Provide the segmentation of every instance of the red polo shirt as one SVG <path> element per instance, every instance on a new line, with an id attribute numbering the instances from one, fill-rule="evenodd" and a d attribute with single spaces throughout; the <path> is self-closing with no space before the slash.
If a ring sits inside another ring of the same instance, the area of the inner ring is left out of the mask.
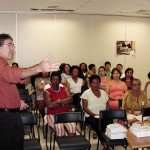
<path id="1" fill-rule="evenodd" d="M 16 68 L 10 67 L 6 61 L 1 57 L 0 58 L 0 108 L 8 108 L 12 109 L 13 108 L 19 108 L 20 106 L 20 99 L 16 85 L 16 83 L 22 82 L 20 78 L 23 71 L 23 69 L 21 68 Z"/>

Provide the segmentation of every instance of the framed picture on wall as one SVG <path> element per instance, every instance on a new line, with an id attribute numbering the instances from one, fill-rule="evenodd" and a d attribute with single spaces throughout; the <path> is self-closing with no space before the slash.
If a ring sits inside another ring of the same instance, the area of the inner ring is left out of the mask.
<path id="1" fill-rule="evenodd" d="M 134 55 L 135 53 L 135 41 L 117 41 L 116 44 L 116 50 L 118 55 Z"/>

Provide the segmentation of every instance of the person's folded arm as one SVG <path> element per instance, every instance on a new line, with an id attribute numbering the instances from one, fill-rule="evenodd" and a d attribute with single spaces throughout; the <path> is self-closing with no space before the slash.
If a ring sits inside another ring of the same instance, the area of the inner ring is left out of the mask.
<path id="1" fill-rule="evenodd" d="M 60 102 L 60 100 L 52 100 L 49 94 L 45 91 L 43 93 L 44 100 L 47 108 L 51 108 L 52 109 L 61 107 L 62 105 Z"/>
<path id="2" fill-rule="evenodd" d="M 62 105 L 70 106 L 72 102 L 72 97 L 68 91 L 66 87 L 66 93 L 67 97 L 64 99 L 60 99 L 60 103 L 62 103 Z"/>

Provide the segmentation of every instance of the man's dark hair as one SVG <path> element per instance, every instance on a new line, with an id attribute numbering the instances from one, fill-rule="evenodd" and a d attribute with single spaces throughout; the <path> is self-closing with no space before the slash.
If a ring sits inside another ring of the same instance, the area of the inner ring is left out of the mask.
<path id="1" fill-rule="evenodd" d="M 108 61 L 106 61 L 104 65 L 106 66 L 108 63 L 111 67 L 111 63 Z"/>
<path id="2" fill-rule="evenodd" d="M 0 46 L 2 46 L 3 45 L 5 40 L 9 39 L 13 40 L 11 36 L 8 34 L 2 33 L 4 34 L 0 34 Z"/>
<path id="3" fill-rule="evenodd" d="M 123 69 L 123 65 L 121 64 L 117 64 L 116 67 L 119 66 L 121 66 Z"/>
<path id="4" fill-rule="evenodd" d="M 93 67 L 95 67 L 95 64 L 91 64 L 88 66 L 89 70 L 92 70 Z"/>
<path id="5" fill-rule="evenodd" d="M 16 65 L 18 69 L 19 66 L 18 63 L 14 62 L 13 61 L 12 66 L 15 65 Z"/>

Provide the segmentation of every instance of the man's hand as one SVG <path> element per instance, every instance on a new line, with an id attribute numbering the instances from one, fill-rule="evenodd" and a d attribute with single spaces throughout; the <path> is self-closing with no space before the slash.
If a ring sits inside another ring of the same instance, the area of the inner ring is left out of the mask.
<path id="1" fill-rule="evenodd" d="M 20 110 L 24 110 L 24 109 L 28 108 L 28 105 L 22 100 L 20 100 L 21 104 L 20 106 Z"/>
<path id="2" fill-rule="evenodd" d="M 49 56 L 47 57 L 40 63 L 34 66 L 27 68 L 23 69 L 23 73 L 22 73 L 20 78 L 23 79 L 24 79 L 31 76 L 41 72 L 46 72 L 57 71 L 59 68 L 59 63 L 55 61 L 50 57 L 52 56 Z"/>
<path id="3" fill-rule="evenodd" d="M 59 63 L 52 59 L 51 56 L 49 56 L 45 58 L 39 65 L 39 66 L 41 70 L 40 72 L 44 72 L 57 71 L 59 68 Z"/>

